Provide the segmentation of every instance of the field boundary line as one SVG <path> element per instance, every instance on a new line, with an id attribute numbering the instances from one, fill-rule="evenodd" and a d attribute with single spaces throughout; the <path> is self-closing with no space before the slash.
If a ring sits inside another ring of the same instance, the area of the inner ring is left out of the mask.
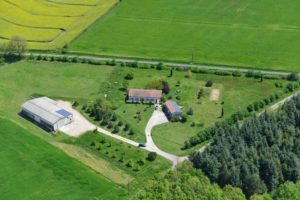
<path id="1" fill-rule="evenodd" d="M 120 63 L 124 62 L 125 63 L 137 62 L 139 64 L 145 64 L 156 65 L 162 61 L 155 60 L 137 59 L 131 58 L 109 57 L 102 56 L 98 56 L 79 54 L 67 54 L 45 53 L 36 53 L 32 52 L 34 53 L 26 53 L 25 56 L 31 56 L 29 55 L 38 56 L 46 56 L 58 58 L 66 57 L 68 58 L 72 58 L 76 57 L 80 59 L 86 59 L 96 61 L 115 61 Z M 283 71 L 278 71 L 266 70 L 247 68 L 242 68 L 225 66 L 209 65 L 193 64 L 174 62 L 162 62 L 166 65 L 171 67 L 192 68 L 205 69 L 209 70 L 226 71 L 232 72 L 237 71 L 245 72 L 252 71 L 259 72 L 263 74 L 274 75 L 288 75 L 292 73 L 293 72 Z"/>

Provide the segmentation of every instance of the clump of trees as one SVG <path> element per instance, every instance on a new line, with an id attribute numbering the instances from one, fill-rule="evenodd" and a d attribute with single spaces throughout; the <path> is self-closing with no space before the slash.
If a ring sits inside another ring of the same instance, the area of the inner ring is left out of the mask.
<path id="1" fill-rule="evenodd" d="M 200 131 L 197 135 L 193 136 L 188 140 L 184 143 L 183 149 L 187 149 L 202 143 L 209 140 L 213 137 L 215 133 L 215 129 L 221 126 L 226 125 L 232 126 L 237 124 L 245 119 L 250 117 L 255 114 L 255 112 L 261 111 L 262 110 L 280 98 L 284 95 L 295 91 L 300 87 L 300 83 L 299 81 L 296 81 L 289 83 L 283 87 L 282 86 L 282 91 L 269 96 L 260 101 L 256 101 L 250 104 L 244 109 L 242 109 L 234 113 L 230 116 L 222 121 L 218 122 L 217 121 L 213 127 L 209 127 L 204 130 Z M 222 110 L 222 111 L 224 115 L 224 110 Z"/>
<path id="2" fill-rule="evenodd" d="M 89 106 L 85 105 L 82 106 L 82 110 L 85 112 L 101 126 L 105 127 L 109 129 L 114 133 L 116 134 L 122 131 L 128 134 L 129 135 L 134 135 L 135 133 L 130 128 L 128 124 L 123 125 L 125 124 L 120 120 L 118 119 L 110 105 L 109 105 L 104 101 L 101 99 L 97 99 L 95 103 Z"/>
<path id="3" fill-rule="evenodd" d="M 224 125 L 212 130 L 215 136 L 211 144 L 204 153 L 195 153 L 191 155 L 191 160 L 196 168 L 200 168 L 212 181 L 216 182 L 222 187 L 228 184 L 241 188 L 248 197 L 254 194 L 260 194 L 272 191 L 277 188 L 286 181 L 290 181 L 295 182 L 300 180 L 300 95 L 299 95 L 286 104 L 280 111 L 273 113 L 265 113 L 258 117 L 254 117 L 245 121 L 242 127 Z"/>
<path id="4" fill-rule="evenodd" d="M 166 80 L 162 79 L 160 80 L 156 80 L 152 81 L 147 84 L 146 88 L 151 89 L 155 89 L 162 90 L 164 94 L 169 94 L 171 89 L 170 88 L 169 84 Z"/>
<path id="5" fill-rule="evenodd" d="M 13 62 L 19 60 L 23 57 L 23 55 L 27 50 L 27 43 L 25 39 L 19 36 L 12 36 L 8 42 L 9 43 L 4 43 L 0 45 L 0 51 L 2 54 L 2 60 L 1 58 L 2 62 L 6 61 L 7 62 Z"/>
<path id="6" fill-rule="evenodd" d="M 223 188 L 223 190 L 217 185 L 210 182 L 210 180 L 199 170 L 193 168 L 190 162 L 186 162 L 178 166 L 176 170 L 171 170 L 163 176 L 156 177 L 152 180 L 148 181 L 142 190 L 135 195 L 133 199 L 138 200 L 149 199 L 153 200 L 170 199 L 178 199 L 182 200 L 193 199 L 203 199 L 226 200 L 246 200 L 245 196 L 239 188 L 235 188 L 229 185 Z"/>

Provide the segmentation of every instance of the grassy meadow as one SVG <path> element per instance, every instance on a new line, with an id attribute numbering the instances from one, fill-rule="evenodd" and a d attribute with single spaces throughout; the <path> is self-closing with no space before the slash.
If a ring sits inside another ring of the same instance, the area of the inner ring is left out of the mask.
<path id="1" fill-rule="evenodd" d="M 70 45 L 70 50 L 79 52 L 96 53 L 106 55 L 149 58 L 147 59 L 171 60 L 191 62 L 194 53 L 194 60 L 198 63 L 248 67 L 253 68 L 300 72 L 300 57 L 296 55 L 300 50 L 299 40 L 300 32 L 300 20 L 297 16 L 300 5 L 298 1 L 294 0 L 280 1 L 281 0 L 249 1 L 236 0 L 230 1 L 217 0 L 213 1 L 205 0 L 201 1 L 195 0 L 162 0 L 158 1 L 148 0 L 127 0 L 121 2 L 113 11 L 91 27 Z"/>
<path id="2" fill-rule="evenodd" d="M 85 30 L 98 19 L 108 12 L 117 2 L 117 0 L 90 0 L 80 1 L 58 0 L 54 1 L 38 0 L 29 0 L 25 1 L 21 0 L 7 0 L 0 2 L 0 43 L 5 42 L 14 35 L 18 35 L 26 39 L 30 49 L 34 49 L 45 50 L 61 48 L 75 38 L 82 32 Z"/>
<path id="3" fill-rule="evenodd" d="M 44 141 L 34 136 L 27 130 L 6 119 L 0 118 L 0 165 L 1 169 L 0 174 L 1 179 L 0 196 L 1 199 L 41 199 L 45 200 L 56 199 L 73 200 L 78 199 L 115 199 L 126 198 L 127 191 L 122 187 L 115 184 L 76 160 L 71 158 L 61 151 Z"/>

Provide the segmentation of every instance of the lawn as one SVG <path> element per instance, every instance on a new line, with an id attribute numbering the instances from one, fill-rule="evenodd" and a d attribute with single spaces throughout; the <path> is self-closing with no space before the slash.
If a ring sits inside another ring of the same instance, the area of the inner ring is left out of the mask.
<path id="1" fill-rule="evenodd" d="M 147 88 L 152 83 L 160 80 L 164 80 L 168 82 L 171 90 L 169 94 L 164 96 L 165 99 L 171 99 L 176 101 L 182 108 L 184 115 L 191 107 L 193 110 L 193 115 L 187 117 L 187 123 L 182 123 L 178 122 L 165 124 L 154 128 L 153 133 L 153 137 L 156 144 L 163 150 L 179 155 L 187 154 L 188 152 L 180 150 L 184 143 L 188 138 L 196 134 L 202 129 L 212 125 L 216 122 L 228 117 L 239 110 L 244 109 L 250 104 L 254 102 L 268 97 L 283 89 L 275 87 L 276 82 L 286 83 L 284 80 L 265 80 L 262 82 L 258 79 L 241 77 L 221 76 L 210 74 L 197 74 L 179 71 L 174 71 L 172 77 L 169 76 L 170 70 L 142 69 L 136 69 L 124 67 L 117 67 L 111 74 L 107 81 L 102 88 L 103 94 L 107 94 L 106 99 L 116 107 L 115 112 L 118 116 L 118 120 L 128 123 L 135 132 L 134 135 L 125 134 L 122 130 L 119 134 L 140 142 L 145 142 L 145 135 L 144 131 L 147 123 L 150 118 L 153 111 L 153 106 L 138 104 L 126 104 L 124 101 L 126 93 L 121 90 L 123 82 L 122 77 L 131 72 L 134 76 L 133 80 L 130 80 L 128 88 Z M 218 101 L 212 101 L 210 98 L 212 91 L 216 89 L 219 90 L 220 94 Z M 204 89 L 204 95 L 198 100 L 197 94 L 201 87 Z M 213 82 L 213 87 L 204 87 L 208 79 Z M 224 117 L 221 119 L 222 103 L 224 103 Z M 140 113 L 141 119 L 136 118 L 137 113 Z"/>
<path id="2" fill-rule="evenodd" d="M 224 65 L 275 70 L 292 71 L 296 72 L 300 70 L 300 59 L 297 54 L 300 50 L 299 40 L 300 32 L 300 20 L 297 16 L 300 3 L 294 0 L 280 1 L 281 0 L 249 1 L 236 0 L 230 1 L 218 0 L 214 1 L 206 0 L 201 1 L 195 0 L 162 0 L 158 1 L 148 0 L 128 0 L 122 2 L 109 14 L 92 26 L 69 46 L 71 51 L 108 55 L 145 58 L 152 59 L 191 62 L 194 53 L 194 60 L 198 63 Z"/>
<path id="3" fill-rule="evenodd" d="M 0 195 L 1 199 L 62 199 L 66 200 L 85 199 L 115 199 L 126 198 L 127 191 L 123 188 L 115 184 L 84 165 L 76 160 L 71 158 L 61 151 L 44 141 L 31 134 L 28 130 L 22 128 L 7 119 L 0 118 L 0 132 L 1 136 L 0 145 L 0 165 L 1 169 L 0 174 L 1 180 Z"/>
<path id="4" fill-rule="evenodd" d="M 7 0 L 0 2 L 0 42 L 6 42 L 14 35 L 18 35 L 24 38 L 28 41 L 28 45 L 30 49 L 48 50 L 61 48 L 66 45 L 98 19 L 108 12 L 117 2 L 117 0 L 97 0 L 73 1 L 71 2 L 67 0 L 54 1 L 38 0 L 27 0 L 26 2 L 22 0 Z"/>

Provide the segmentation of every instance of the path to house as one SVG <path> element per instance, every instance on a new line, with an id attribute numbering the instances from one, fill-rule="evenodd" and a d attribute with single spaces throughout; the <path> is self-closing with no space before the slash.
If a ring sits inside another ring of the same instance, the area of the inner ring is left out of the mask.
<path id="1" fill-rule="evenodd" d="M 152 138 L 151 131 L 154 126 L 160 125 L 169 122 L 165 115 L 162 111 L 155 110 L 152 115 L 146 126 L 145 131 L 147 143 L 146 141 L 146 148 L 148 148 L 155 152 L 159 155 L 173 162 L 173 168 L 175 168 L 177 164 L 183 161 L 184 160 L 188 159 L 188 157 L 179 157 L 175 155 L 165 152 L 159 149 L 155 144 Z"/>
<path id="2" fill-rule="evenodd" d="M 80 59 L 86 59 L 94 61 L 110 61 L 114 60 L 117 62 L 136 62 L 142 64 L 153 64 L 155 65 L 159 63 L 159 61 L 149 60 L 138 59 L 122 58 L 105 57 L 97 56 L 86 55 L 66 54 L 45 53 L 26 53 L 23 55 L 28 56 L 32 55 L 36 56 L 40 56 L 39 55 L 43 56 L 59 58 L 65 57 L 69 58 L 73 58 L 76 57 Z M 287 75 L 291 73 L 289 72 L 285 72 L 266 70 L 253 69 L 245 68 L 238 68 L 221 66 L 205 65 L 200 65 L 184 63 L 168 62 L 164 62 L 165 65 L 173 67 L 183 67 L 190 68 L 209 69 L 221 71 L 234 71 L 238 70 L 242 72 L 253 71 L 255 71 L 260 72 L 264 74 L 277 75 Z"/>
<path id="3" fill-rule="evenodd" d="M 96 126 L 83 117 L 80 112 L 73 108 L 71 102 L 61 101 L 57 101 L 59 106 L 69 111 L 73 114 L 74 121 L 70 124 L 63 127 L 59 130 L 72 137 L 77 137 L 84 133 L 88 131 L 96 130 L 100 133 L 121 141 L 134 146 L 138 147 L 139 143 L 121 136 L 110 132 L 100 127 Z M 155 152 L 159 155 L 171 161 L 174 167 L 180 162 L 188 158 L 186 157 L 182 158 L 162 151 L 155 145 L 151 137 L 151 129 L 155 126 L 163 123 L 167 123 L 168 121 L 163 112 L 159 111 L 155 111 L 149 121 L 145 130 L 147 139 L 146 147 L 141 148 L 151 152 Z"/>

